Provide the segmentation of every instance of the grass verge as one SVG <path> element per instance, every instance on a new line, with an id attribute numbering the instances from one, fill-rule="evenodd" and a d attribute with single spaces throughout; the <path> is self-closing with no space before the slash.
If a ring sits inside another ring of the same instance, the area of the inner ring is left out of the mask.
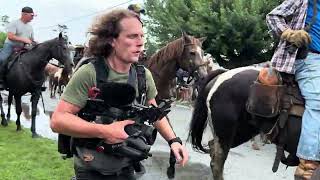
<path id="1" fill-rule="evenodd" d="M 44 138 L 37 138 L 35 139 L 31 138 L 31 134 L 30 130 L 26 128 L 19 132 L 15 130 L 16 127 L 14 123 L 11 122 L 8 127 L 0 127 L 0 172 L 1 180 L 69 180 L 74 174 L 73 170 L 73 166 L 72 159 L 62 160 L 57 150 L 57 143 L 56 141 Z"/>

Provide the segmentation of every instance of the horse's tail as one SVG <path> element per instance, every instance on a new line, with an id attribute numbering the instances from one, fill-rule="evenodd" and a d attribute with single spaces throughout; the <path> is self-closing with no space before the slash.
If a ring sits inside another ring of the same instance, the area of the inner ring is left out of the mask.
<path id="1" fill-rule="evenodd" d="M 201 83 L 200 86 L 200 90 L 194 106 L 194 109 L 191 122 L 190 124 L 190 128 L 188 140 L 191 138 L 192 147 L 197 150 L 203 151 L 203 152 L 207 153 L 209 149 L 205 149 L 202 144 L 203 132 L 207 125 L 207 121 L 208 111 L 206 103 L 207 99 L 207 94 L 208 96 L 209 91 L 206 91 L 206 85 L 214 78 L 218 75 L 226 71 L 225 69 L 218 69 L 209 74 Z"/>

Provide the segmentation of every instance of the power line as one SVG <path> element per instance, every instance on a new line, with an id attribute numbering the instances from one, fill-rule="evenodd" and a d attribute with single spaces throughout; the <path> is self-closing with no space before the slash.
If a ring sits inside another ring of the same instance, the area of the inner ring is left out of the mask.
<path id="1" fill-rule="evenodd" d="M 115 8 L 121 6 L 130 2 L 134 0 L 130 0 L 128 1 L 127 1 L 123 3 L 112 6 L 107 8 L 107 9 L 96 11 L 92 13 L 76 17 L 70 19 L 56 24 L 55 25 L 45 26 L 37 28 L 36 29 L 38 30 L 47 29 L 55 27 L 59 24 L 63 24 L 77 20 L 78 20 L 82 18 L 92 16 L 107 10 Z"/>

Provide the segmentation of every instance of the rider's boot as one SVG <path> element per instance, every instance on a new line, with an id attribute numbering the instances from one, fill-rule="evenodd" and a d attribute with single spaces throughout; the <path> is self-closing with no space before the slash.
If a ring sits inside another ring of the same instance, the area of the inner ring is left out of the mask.
<path id="1" fill-rule="evenodd" d="M 296 169 L 294 176 L 295 180 L 311 180 L 311 178 L 316 169 L 320 166 L 320 163 L 316 161 L 315 161 L 300 159 L 300 163 Z"/>

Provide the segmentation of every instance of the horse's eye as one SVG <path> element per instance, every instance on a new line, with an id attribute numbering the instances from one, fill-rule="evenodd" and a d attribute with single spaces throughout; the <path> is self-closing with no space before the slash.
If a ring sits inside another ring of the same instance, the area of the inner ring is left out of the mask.
<path id="1" fill-rule="evenodd" d="M 192 51 L 189 53 L 192 55 L 196 55 L 196 53 Z"/>

